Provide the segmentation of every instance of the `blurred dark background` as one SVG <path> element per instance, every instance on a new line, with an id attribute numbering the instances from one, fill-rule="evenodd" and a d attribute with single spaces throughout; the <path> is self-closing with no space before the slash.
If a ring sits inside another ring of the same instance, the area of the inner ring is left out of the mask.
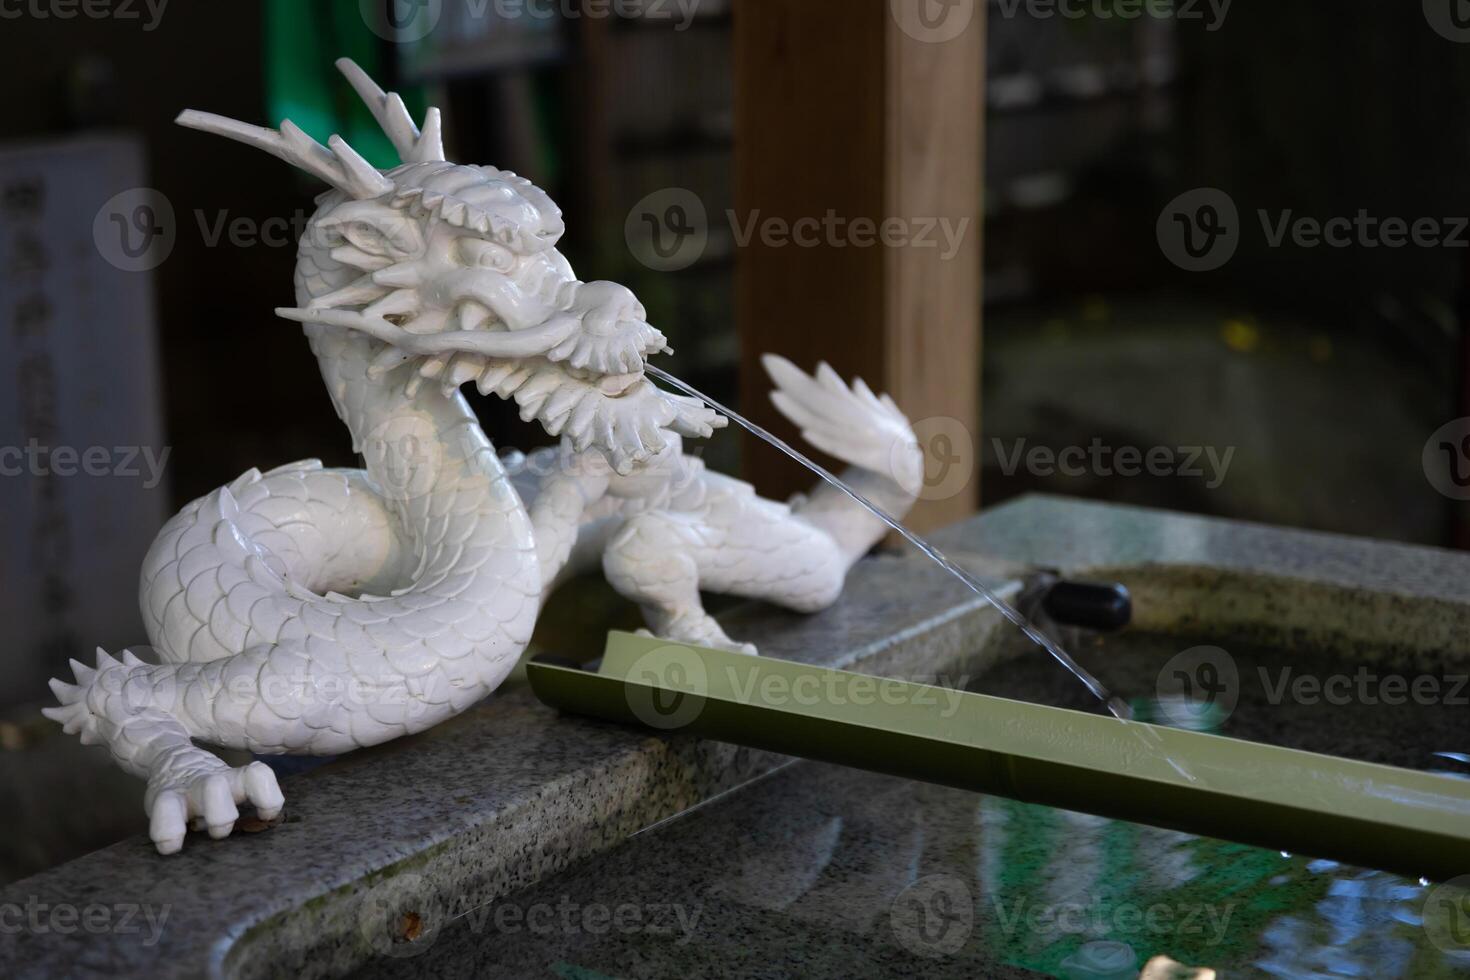
<path id="1" fill-rule="evenodd" d="M 320 187 L 261 153 L 172 125 L 186 106 L 272 126 L 288 116 L 319 139 L 339 131 L 383 167 L 394 161 L 331 62 L 349 54 L 416 108 L 443 106 L 450 158 L 516 169 L 545 186 L 569 217 L 564 250 L 583 278 L 619 280 L 635 290 L 677 350 L 669 370 L 754 412 L 750 312 L 764 293 L 752 267 L 820 262 L 821 254 L 741 248 L 723 215 L 761 207 L 736 165 L 814 185 L 877 185 L 860 150 L 872 134 L 853 131 L 854 155 L 814 159 L 781 143 L 841 116 L 849 99 L 869 99 L 883 47 L 847 47 L 858 10 L 886 15 L 887 0 L 823 5 L 811 42 L 837 54 L 825 84 L 790 113 L 742 95 L 768 69 L 743 17 L 770 22 L 792 0 L 526 0 L 251 0 L 97 4 L 29 0 L 0 6 L 0 84 L 9 95 L 0 128 L 0 323 L 11 404 L 0 407 L 0 444 L 105 447 L 112 472 L 73 481 L 31 465 L 0 480 L 5 521 L 0 590 L 16 623 L 5 702 L 34 702 L 64 657 L 139 641 L 135 570 L 155 530 L 176 508 L 247 470 L 312 457 L 347 465 L 353 460 L 300 331 L 270 313 L 291 301 L 294 241 Z M 943 344 L 946 321 L 925 325 L 939 346 L 907 345 L 901 303 L 884 336 L 912 359 L 943 361 L 976 409 L 947 430 L 945 451 L 968 465 L 959 512 L 1037 490 L 1432 545 L 1465 546 L 1461 509 L 1470 470 L 1464 289 L 1470 254 L 1470 5 L 1454 0 L 1391 4 L 975 0 L 975 89 L 937 87 L 925 97 L 984 125 L 983 264 L 960 272 L 971 302 L 984 305 L 984 343 Z M 706 240 L 694 261 L 669 261 L 639 220 L 674 187 L 693 192 L 707 214 Z M 761 323 L 760 343 L 862 366 L 834 320 Z M 496 443 L 528 447 L 546 440 L 499 405 L 471 395 Z M 759 475 L 755 447 L 727 434 L 702 450 L 717 466 Z M 162 461 L 156 480 L 121 476 L 121 447 L 148 447 Z M 814 298 L 814 307 L 868 287 L 861 275 Z M 775 32 L 777 54 L 799 64 L 806 49 Z M 1336 225 L 1337 237 L 1319 242 L 1297 220 Z M 1118 473 L 1154 452 L 1157 472 Z M 422 37 L 409 15 L 434 14 Z M 0 742 L 28 737 L 6 722 Z"/>
<path id="2" fill-rule="evenodd" d="M 1035 488 L 1428 543 L 1450 543 L 1452 513 L 1445 497 L 1428 494 L 1419 459 L 1424 438 L 1459 413 L 1461 297 L 1470 232 L 1440 247 L 1272 247 L 1257 212 L 1323 220 L 1358 214 L 1439 221 L 1446 235 L 1466 213 L 1470 131 L 1461 123 L 1470 49 L 1439 34 L 1418 4 L 1230 5 L 1223 16 L 1203 2 L 1174 17 L 1099 17 L 1109 2 L 1073 5 L 1088 15 L 1035 17 L 1024 2 L 988 4 L 985 203 L 986 401 L 973 446 L 985 461 L 984 503 Z M 624 228 L 633 205 L 666 186 L 692 188 L 716 217 L 731 206 L 732 4 L 703 0 L 686 20 L 672 2 L 649 17 L 459 17 L 451 1 L 436 32 L 417 45 L 392 44 L 368 28 L 358 0 L 166 4 L 157 17 L 139 0 L 132 19 L 20 15 L 2 22 L 0 76 L 13 94 L 3 123 L 7 140 L 52 140 L 106 129 L 135 135 L 146 151 L 146 181 L 172 202 L 178 240 L 153 272 L 170 510 L 250 466 L 311 456 L 350 461 L 300 336 L 269 313 L 291 298 L 292 241 L 209 240 L 227 222 L 305 221 L 315 189 L 308 178 L 238 146 L 171 125 L 186 105 L 263 123 L 287 112 L 320 137 L 356 111 L 329 63 L 337 52 L 352 53 L 415 103 L 444 105 L 453 155 L 523 171 L 546 187 L 570 215 L 566 252 L 584 276 L 626 281 L 675 340 L 674 369 L 721 395 L 734 395 L 739 345 L 731 306 L 736 247 L 718 218 L 703 258 L 688 268 L 659 272 L 638 261 Z M 1060 448 L 1102 435 L 1110 446 L 1236 446 L 1229 475 L 1217 489 L 1183 478 L 1007 475 L 1001 465 L 1019 440 Z M 1171 264 L 1154 235 L 1161 211 L 1178 193 L 1216 187 L 1234 199 L 1241 221 L 1238 252 L 1222 269 L 1193 274 Z M 481 405 L 497 436 L 536 441 L 495 406 Z"/>

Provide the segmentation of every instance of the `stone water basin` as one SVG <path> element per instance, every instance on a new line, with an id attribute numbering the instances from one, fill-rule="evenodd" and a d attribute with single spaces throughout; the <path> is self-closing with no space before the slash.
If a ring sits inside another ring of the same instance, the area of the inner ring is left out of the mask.
<path id="1" fill-rule="evenodd" d="M 634 836 L 619 847 L 524 891 L 466 912 L 431 936 L 400 945 L 365 971 L 366 976 L 753 977 L 1024 977 L 1135 977 L 1146 961 L 1160 955 L 1236 977 L 1444 977 L 1470 975 L 1470 954 L 1435 904 L 1450 893 L 1384 872 L 800 760 L 742 788 Z M 1068 648 L 1143 718 L 1258 741 L 1463 777 L 1462 751 L 1470 746 L 1462 688 L 1470 663 L 1449 659 L 1422 673 L 1407 661 L 1236 641 L 1208 643 L 1179 634 L 1133 632 L 1106 638 L 1073 633 Z M 1095 711 L 1089 694 L 1010 634 L 998 634 L 978 678 L 952 678 L 981 693 Z M 1170 683 L 1180 668 L 1214 681 L 1217 697 L 1183 701 Z"/>
<path id="2" fill-rule="evenodd" d="M 135 969 L 159 976 L 545 976 L 575 978 L 667 976 L 1131 976 L 1155 953 L 1248 976 L 1460 976 L 1470 930 L 1461 895 L 1379 872 L 805 762 L 754 750 L 559 715 L 513 683 L 469 713 L 429 733 L 358 754 L 286 781 L 288 820 L 267 833 L 213 842 L 192 836 L 183 854 L 163 861 L 136 837 L 0 890 L 0 902 L 110 900 L 170 909 L 167 927 L 146 947 L 134 936 L 23 933 L 0 943 L 0 976 L 109 976 Z M 933 537 L 950 555 L 996 583 L 1052 569 L 1070 578 L 1124 582 L 1135 596 L 1134 628 L 1116 637 L 1066 636 L 1081 661 L 1148 717 L 1263 741 L 1459 775 L 1470 729 L 1453 687 L 1470 660 L 1470 557 L 1448 552 L 1045 497 L 1025 497 Z M 836 608 L 805 618 L 750 605 L 727 611 L 728 628 L 775 657 L 887 676 L 933 677 L 992 694 L 1084 709 L 1089 697 L 1055 665 L 1029 649 L 993 611 L 921 559 L 889 556 L 861 562 Z M 1438 694 L 1422 705 L 1365 704 L 1354 679 L 1361 667 L 1379 677 L 1438 678 Z M 1304 703 L 1296 679 L 1349 677 L 1349 704 Z M 602 626 L 589 623 L 585 642 L 563 639 L 571 655 L 595 656 Z M 1159 677 L 1217 695 L 1199 705 Z"/>

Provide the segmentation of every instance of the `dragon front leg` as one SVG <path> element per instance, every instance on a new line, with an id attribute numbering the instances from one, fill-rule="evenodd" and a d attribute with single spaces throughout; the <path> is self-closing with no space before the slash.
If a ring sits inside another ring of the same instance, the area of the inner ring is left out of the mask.
<path id="1" fill-rule="evenodd" d="M 763 600 L 800 612 L 820 611 L 838 599 L 848 568 L 879 541 L 887 529 L 884 521 L 838 490 L 826 485 L 790 506 L 758 498 L 750 486 L 713 472 L 698 477 L 698 492 L 676 492 L 666 506 L 631 517 L 608 543 L 603 565 L 608 579 L 620 593 L 640 604 L 654 633 L 667 639 L 754 653 L 753 647 L 730 640 L 701 604 L 700 590 Z M 807 441 L 851 465 L 843 477 L 849 486 L 893 515 L 907 514 L 922 482 L 923 455 L 906 419 L 888 397 L 875 395 L 860 380 L 847 385 L 824 363 L 810 376 L 783 359 L 769 355 L 763 360 L 777 387 L 771 396 L 778 409 L 801 428 Z"/>
<path id="2" fill-rule="evenodd" d="M 799 612 L 815 612 L 833 603 L 840 593 L 848 565 L 837 541 L 825 531 L 793 514 L 787 506 L 757 497 L 748 485 L 717 474 L 703 474 L 703 505 L 693 510 L 656 510 L 630 517 L 609 543 L 603 559 L 605 576 L 618 592 L 639 604 L 653 633 L 666 639 L 754 654 L 755 646 L 732 640 L 702 606 L 700 590 L 768 601 Z"/>
<path id="3" fill-rule="evenodd" d="M 162 855 L 180 851 L 188 828 L 207 829 L 213 838 L 224 838 L 234 829 L 242 802 L 252 804 L 261 820 L 275 820 L 285 803 L 274 772 L 261 762 L 233 768 L 211 752 L 194 745 L 194 738 L 219 739 L 219 714 L 248 715 L 249 709 L 232 712 L 226 702 L 240 697 L 240 685 L 232 685 L 232 691 L 210 690 L 212 681 L 223 680 L 228 673 L 246 677 L 251 660 L 264 664 L 264 656 L 251 652 L 213 664 L 148 665 L 127 650 L 119 661 L 100 649 L 95 669 L 72 661 L 76 685 L 54 680 L 50 684 L 61 705 L 44 713 L 87 744 L 105 744 L 121 767 L 147 781 L 145 808 L 150 820 L 150 837 Z"/>

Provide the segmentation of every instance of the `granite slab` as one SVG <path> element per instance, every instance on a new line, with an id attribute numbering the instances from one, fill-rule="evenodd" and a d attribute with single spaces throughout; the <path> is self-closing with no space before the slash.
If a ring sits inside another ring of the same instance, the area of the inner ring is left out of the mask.
<path id="1" fill-rule="evenodd" d="M 483 977 L 676 977 L 927 978 L 1031 980 L 1045 975 L 1004 962 L 1017 951 L 994 942 L 1006 938 L 1005 908 L 981 872 L 996 833 L 982 826 L 984 797 L 968 792 L 810 762 L 798 762 L 767 777 L 718 806 L 706 807 L 638 835 L 620 847 L 456 920 L 430 939 L 376 960 L 358 975 L 366 980 L 424 977 L 464 980 Z"/>

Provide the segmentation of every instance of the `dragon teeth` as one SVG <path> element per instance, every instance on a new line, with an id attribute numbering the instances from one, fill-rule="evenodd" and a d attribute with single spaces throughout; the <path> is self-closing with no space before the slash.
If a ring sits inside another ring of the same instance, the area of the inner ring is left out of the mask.
<path id="1" fill-rule="evenodd" d="M 451 396 L 466 382 L 477 378 L 483 369 L 484 359 L 477 356 L 460 354 L 452 356 L 448 366 L 444 369 L 440 379 L 441 389 L 446 398 Z"/>
<path id="2" fill-rule="evenodd" d="M 481 363 L 477 363 L 480 359 L 472 357 L 461 357 L 454 360 L 448 374 L 454 389 L 479 375 L 481 371 Z"/>
<path id="3" fill-rule="evenodd" d="M 489 361 L 481 374 L 477 382 L 478 389 L 482 395 L 488 395 L 498 387 L 512 372 L 515 368 L 514 362 L 498 361 Z"/>
<path id="4" fill-rule="evenodd" d="M 572 410 L 566 429 L 574 444 L 574 448 L 579 452 L 586 449 L 591 441 L 591 430 L 596 414 L 597 400 L 590 398 L 585 398 Z"/>
<path id="5" fill-rule="evenodd" d="M 418 287 L 422 282 L 422 273 L 417 261 L 410 261 L 397 263 L 378 270 L 371 274 L 372 281 L 378 285 L 396 288 L 409 289 Z"/>
<path id="6" fill-rule="evenodd" d="M 391 346 L 386 348 L 375 357 L 369 366 L 367 373 L 368 377 L 375 380 L 406 362 L 411 357 L 397 348 Z"/>
<path id="7" fill-rule="evenodd" d="M 523 394 L 528 398 L 535 397 L 542 400 L 551 395 L 563 384 L 563 379 L 558 372 L 548 371 L 538 371 L 524 387 Z"/>
<path id="8" fill-rule="evenodd" d="M 527 367 L 521 367 L 510 374 L 499 383 L 494 389 L 496 394 L 504 398 L 509 398 L 516 394 L 519 390 L 531 377 L 534 369 Z"/>
<path id="9" fill-rule="evenodd" d="M 563 386 L 552 395 L 547 404 L 545 414 L 547 418 L 560 420 L 569 415 L 573 409 L 579 404 L 586 395 L 586 390 L 581 390 L 579 385 L 568 384 Z"/>

